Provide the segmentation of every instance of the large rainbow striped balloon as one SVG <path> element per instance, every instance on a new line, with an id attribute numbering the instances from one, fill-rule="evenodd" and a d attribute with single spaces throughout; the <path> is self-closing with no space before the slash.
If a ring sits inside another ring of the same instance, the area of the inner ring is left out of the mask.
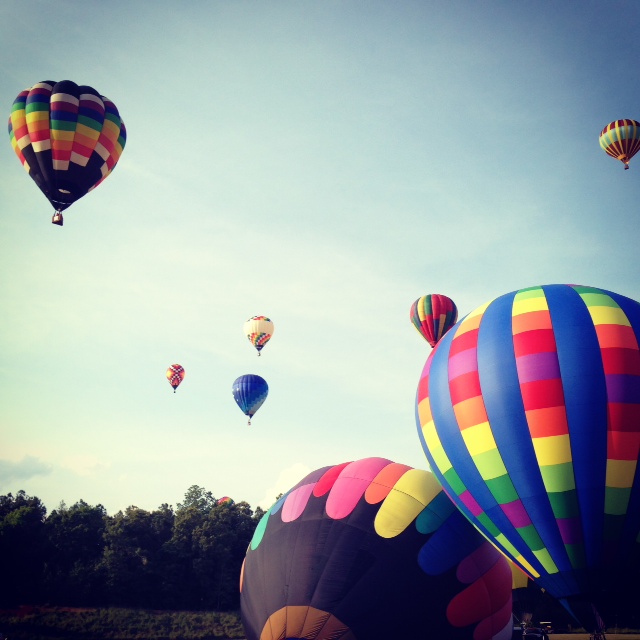
<path id="1" fill-rule="evenodd" d="M 241 613 L 248 640 L 272 640 L 291 638 L 313 640 L 382 640 L 405 638 L 445 638 L 449 640 L 511 640 L 511 570 L 505 558 L 472 527 L 443 492 L 433 474 L 382 458 L 368 458 L 319 469 L 309 474 L 275 503 L 261 519 L 247 552 L 241 576 Z"/>
<path id="2" fill-rule="evenodd" d="M 629 589 L 625 574 L 640 562 L 640 474 L 637 467 L 640 448 L 640 303 L 621 295 L 591 287 L 568 285 L 547 285 L 511 292 L 479 307 L 456 324 L 439 343 L 425 364 L 417 392 L 417 427 L 429 464 L 448 494 L 467 517 L 511 559 L 533 577 L 540 586 L 559 599 L 567 599 L 575 615 L 581 601 L 595 604 L 604 617 L 621 589 Z"/>

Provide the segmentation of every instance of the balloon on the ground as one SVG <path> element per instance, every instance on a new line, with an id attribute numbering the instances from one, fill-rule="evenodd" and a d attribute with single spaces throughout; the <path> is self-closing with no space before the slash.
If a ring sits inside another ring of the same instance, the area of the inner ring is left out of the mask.
<path id="1" fill-rule="evenodd" d="M 178 387 L 184 379 L 185 375 L 185 371 L 183 367 L 179 364 L 173 364 L 169 366 L 166 372 L 166 376 L 171 386 L 175 392 Z"/>
<path id="2" fill-rule="evenodd" d="M 48 80 L 40 82 L 21 92 L 14 101 L 8 127 L 11 143 L 15 152 L 25 169 L 55 209 L 53 223 L 63 225 L 62 212 L 100 184 L 115 168 L 126 143 L 126 130 L 115 104 L 90 86 L 80 86 L 69 80 L 58 82 Z"/>
<path id="3" fill-rule="evenodd" d="M 507 560 L 473 528 L 446 496 L 432 473 L 380 458 L 369 458 L 318 469 L 304 478 L 270 508 L 259 523 L 246 554 L 240 579 L 242 620 L 248 640 L 273 640 L 283 638 L 370 640 L 429 637 L 453 640 L 511 640 L 511 572 Z"/>
<path id="4" fill-rule="evenodd" d="M 640 556 L 640 475 L 637 462 L 640 449 L 640 303 L 616 293 L 591 287 L 572 285 L 543 285 L 512 292 L 479 307 L 456 324 L 443 338 L 427 360 L 418 386 L 416 411 L 419 435 L 429 464 L 446 491 L 472 523 L 552 596 L 563 601 L 585 626 L 594 626 L 592 603 L 606 620 L 622 588 L 627 589 L 630 566 L 638 568 Z M 631 590 L 638 594 L 637 580 Z"/>
<path id="5" fill-rule="evenodd" d="M 263 315 L 258 315 L 250 318 L 244 323 L 244 331 L 249 341 L 256 349 L 259 356 L 261 351 L 274 334 L 274 324 L 271 319 Z"/>
<path id="6" fill-rule="evenodd" d="M 247 374 L 237 378 L 232 385 L 232 392 L 236 402 L 245 415 L 249 418 L 248 423 L 250 426 L 252 417 L 262 405 L 266 399 L 268 394 L 268 384 L 261 376 L 252 374 Z"/>
<path id="7" fill-rule="evenodd" d="M 412 304 L 410 311 L 410 318 L 412 323 L 423 338 L 429 343 L 433 348 L 446 332 L 456 323 L 458 312 L 455 304 L 449 297 L 439 294 L 430 294 L 421 297 Z"/>
<path id="8" fill-rule="evenodd" d="M 605 127 L 600 134 L 599 139 L 600 146 L 607 154 L 624 163 L 625 169 L 629 169 L 629 162 L 634 155 L 640 150 L 640 123 L 631 119 L 620 119 L 612 122 Z"/>

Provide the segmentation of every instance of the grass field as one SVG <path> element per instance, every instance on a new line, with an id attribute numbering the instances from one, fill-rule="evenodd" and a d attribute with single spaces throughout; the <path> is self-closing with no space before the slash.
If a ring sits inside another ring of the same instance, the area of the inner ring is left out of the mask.
<path id="1" fill-rule="evenodd" d="M 92 608 L 41 607 L 22 607 L 12 610 L 0 610 L 0 630 L 9 640 L 245 640 L 238 612 L 152 611 L 117 608 L 96 609 Z M 583 633 L 568 634 L 551 634 L 550 640 L 589 640 L 589 634 Z M 640 632 L 627 633 L 606 633 L 607 640 L 640 640 Z"/>
<path id="2" fill-rule="evenodd" d="M 550 634 L 550 640 L 589 640 L 589 634 L 579 633 L 574 634 Z M 640 633 L 630 633 L 626 634 L 605 633 L 607 640 L 640 640 Z"/>
<path id="3" fill-rule="evenodd" d="M 0 630 L 8 640 L 241 640 L 245 638 L 238 612 L 151 611 L 114 608 L 97 609 L 89 608 L 84 609 L 60 607 L 21 607 L 14 610 L 0 610 Z"/>

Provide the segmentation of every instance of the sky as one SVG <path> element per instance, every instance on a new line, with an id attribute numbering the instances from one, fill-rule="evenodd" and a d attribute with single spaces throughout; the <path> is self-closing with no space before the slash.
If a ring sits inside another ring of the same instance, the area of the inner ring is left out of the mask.
<path id="1" fill-rule="evenodd" d="M 152 511 L 164 503 L 177 506 L 192 485 L 264 508 L 313 469 L 373 455 L 427 469 L 416 429 L 414 403 L 419 376 L 431 349 L 409 322 L 409 306 L 421 295 L 440 292 L 455 300 L 461 317 L 499 295 L 530 286 L 557 283 L 590 284 L 640 300 L 639 226 L 640 161 L 628 171 L 599 148 L 598 134 L 612 119 L 640 117 L 640 87 L 633 71 L 640 56 L 640 3 L 615 1 L 307 0 L 195 0 L 188 2 L 5 0 L 0 6 L 0 97 L 7 119 L 17 93 L 42 80 L 70 80 L 93 87 L 116 104 L 127 128 L 127 143 L 116 169 L 99 187 L 65 211 L 63 228 L 50 224 L 52 208 L 18 162 L 7 137 L 0 149 L 0 495 L 22 490 L 41 499 L 49 511 L 82 500 L 113 514 L 132 505 Z M 234 379 L 246 373 L 260 374 L 269 384 L 269 397 L 249 425 L 230 393 Z M 274 336 L 259 356 L 242 332 L 245 320 L 265 314 L 275 323 Z M 173 362 L 184 366 L 187 377 L 174 395 L 164 375 Z"/>

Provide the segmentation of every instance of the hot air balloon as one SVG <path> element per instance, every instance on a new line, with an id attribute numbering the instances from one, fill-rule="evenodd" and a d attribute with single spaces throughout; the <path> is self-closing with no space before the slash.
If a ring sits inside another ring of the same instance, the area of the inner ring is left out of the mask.
<path id="1" fill-rule="evenodd" d="M 629 162 L 634 155 L 640 150 L 640 123 L 631 119 L 623 119 L 612 122 L 605 127 L 600 134 L 599 141 L 601 148 L 610 156 L 623 162 L 625 166 L 625 170 L 629 168 Z"/>
<path id="2" fill-rule="evenodd" d="M 250 317 L 244 324 L 244 331 L 249 341 L 257 350 L 259 357 L 262 349 L 271 338 L 274 332 L 274 323 L 268 317 L 261 315 Z"/>
<path id="3" fill-rule="evenodd" d="M 455 304 L 451 299 L 446 296 L 438 294 L 431 294 L 420 297 L 412 304 L 410 312 L 410 319 L 417 330 L 428 343 L 433 348 L 446 332 L 456 323 L 458 312 Z"/>
<path id="4" fill-rule="evenodd" d="M 385 640 L 403 638 L 445 638 L 449 640 L 511 640 L 511 572 L 507 560 L 470 525 L 442 491 L 433 474 L 382 458 L 368 458 L 317 469 L 298 483 L 269 509 L 257 526 L 243 564 L 240 581 L 242 620 L 247 640 L 302 638 L 309 640 Z"/>
<path id="5" fill-rule="evenodd" d="M 166 376 L 170 384 L 174 390 L 174 393 L 183 380 L 185 376 L 185 370 L 181 365 L 177 364 L 173 364 L 166 370 Z"/>
<path id="6" fill-rule="evenodd" d="M 126 143 L 126 129 L 114 103 L 89 86 L 80 86 L 69 80 L 58 82 L 47 80 L 21 92 L 14 101 L 8 127 L 11 143 L 15 152 L 25 169 L 55 209 L 52 223 L 63 225 L 62 211 L 99 185 L 115 168 Z"/>
<path id="7" fill-rule="evenodd" d="M 613 618 L 613 606 L 626 597 L 621 591 L 631 568 L 640 569 L 640 475 L 637 471 L 640 446 L 640 303 L 616 293 L 586 286 L 556 284 L 532 287 L 504 295 L 472 311 L 449 331 L 427 360 L 418 386 L 416 414 L 419 435 L 429 464 L 446 491 L 465 515 L 536 583 L 564 604 L 586 628 L 597 629 L 593 606 L 605 620 Z M 625 587 L 637 600 L 640 589 Z"/>
<path id="8" fill-rule="evenodd" d="M 219 505 L 228 505 L 230 506 L 234 504 L 234 500 L 227 496 L 221 497 L 223 498 L 218 499 L 216 504 Z"/>
<path id="9" fill-rule="evenodd" d="M 245 415 L 249 417 L 247 425 L 251 425 L 251 419 L 264 402 L 268 394 L 268 384 L 262 377 L 252 374 L 247 374 L 237 378 L 234 382 L 232 388 L 233 395 L 236 402 Z"/>

